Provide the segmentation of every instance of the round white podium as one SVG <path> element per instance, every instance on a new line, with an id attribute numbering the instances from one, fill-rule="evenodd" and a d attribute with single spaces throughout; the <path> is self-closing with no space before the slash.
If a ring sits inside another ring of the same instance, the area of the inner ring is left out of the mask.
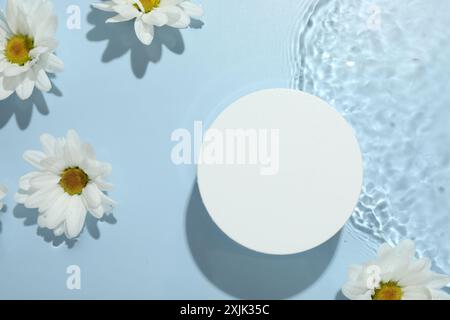
<path id="1" fill-rule="evenodd" d="M 363 180 L 363 165 L 361 151 L 351 127 L 337 111 L 317 97 L 298 91 L 286 89 L 271 89 L 257 92 L 241 98 L 229 106 L 215 121 L 205 134 L 198 162 L 198 185 L 203 202 L 212 219 L 223 232 L 236 242 L 250 249 L 263 253 L 284 255 L 302 252 L 315 247 L 325 242 L 338 232 L 349 218 L 358 202 Z"/>

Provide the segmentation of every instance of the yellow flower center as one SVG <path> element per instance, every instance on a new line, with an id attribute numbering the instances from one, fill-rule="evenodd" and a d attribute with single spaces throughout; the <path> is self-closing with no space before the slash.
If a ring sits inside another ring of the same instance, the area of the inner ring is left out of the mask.
<path id="1" fill-rule="evenodd" d="M 142 5 L 142 6 L 144 9 L 144 13 L 148 13 L 159 6 L 161 0 L 138 0 Z M 142 12 L 142 10 L 140 6 L 136 3 L 134 5 L 138 10 Z"/>
<path id="2" fill-rule="evenodd" d="M 5 49 L 5 57 L 10 63 L 17 64 L 22 66 L 26 63 L 31 60 L 30 52 L 34 47 L 34 41 L 30 36 L 22 35 L 18 34 L 13 36 L 7 41 Z"/>
<path id="3" fill-rule="evenodd" d="M 61 175 L 61 178 L 59 183 L 65 192 L 72 196 L 81 194 L 84 188 L 89 182 L 89 178 L 87 174 L 81 169 L 77 167 L 71 167 L 73 168 L 68 168 L 63 171 Z"/>
<path id="4" fill-rule="evenodd" d="M 388 282 L 381 282 L 379 288 L 375 289 L 375 292 L 373 296 L 372 294 L 372 300 L 401 300 L 403 295 L 403 292 L 401 288 L 398 284 L 399 283 L 394 281 L 390 281 Z"/>

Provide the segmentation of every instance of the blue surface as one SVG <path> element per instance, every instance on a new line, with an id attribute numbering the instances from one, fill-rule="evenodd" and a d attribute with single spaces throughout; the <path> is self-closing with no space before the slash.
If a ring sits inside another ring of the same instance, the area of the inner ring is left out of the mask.
<path id="1" fill-rule="evenodd" d="M 195 187 L 195 166 L 176 166 L 171 162 L 170 153 L 174 144 L 170 139 L 171 132 L 178 128 L 192 129 L 195 120 L 203 120 L 207 126 L 232 100 L 254 90 L 272 87 L 288 87 L 292 77 L 288 62 L 289 36 L 295 26 L 300 6 L 298 0 L 286 0 L 281 4 L 258 0 L 202 1 L 205 12 L 203 26 L 186 30 L 160 30 L 158 40 L 149 49 L 139 44 L 127 25 L 102 25 L 107 15 L 99 11 L 93 12 L 85 0 L 81 6 L 83 19 L 81 30 L 69 30 L 65 27 L 66 9 L 74 1 L 60 0 L 55 3 L 60 18 L 58 54 L 66 64 L 66 71 L 53 79 L 57 89 L 49 94 L 33 95 L 33 103 L 22 103 L 13 98 L 0 103 L 0 180 L 9 186 L 6 211 L 0 214 L 0 298 L 67 298 L 208 299 L 255 298 L 335 299 L 346 278 L 348 264 L 365 261 L 371 254 L 360 241 L 353 238 L 346 229 L 325 245 L 308 253 L 285 257 L 261 255 L 247 250 L 232 242 L 212 223 L 202 205 Z M 114 190 L 110 195 L 119 203 L 112 219 L 96 223 L 91 218 L 77 243 L 71 245 L 52 238 L 44 231 L 37 231 L 36 212 L 16 206 L 13 199 L 19 177 L 32 169 L 20 158 L 25 150 L 39 147 L 38 136 L 45 132 L 62 137 L 70 127 L 76 129 L 82 138 L 94 144 L 99 159 L 112 163 Z M 66 268 L 70 265 L 80 265 L 82 289 L 70 291 L 66 287 Z"/>

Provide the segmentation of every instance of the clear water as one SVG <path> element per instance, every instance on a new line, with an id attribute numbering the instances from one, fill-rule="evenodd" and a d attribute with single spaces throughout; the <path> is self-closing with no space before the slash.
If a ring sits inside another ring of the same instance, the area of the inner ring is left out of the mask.
<path id="1" fill-rule="evenodd" d="M 365 167 L 365 181 L 362 196 L 350 222 L 350 228 L 374 248 L 381 242 L 397 243 L 401 238 L 415 239 L 420 254 L 432 258 L 437 268 L 450 275 L 450 26 L 450 0 L 306 0 L 301 11 L 300 21 L 294 30 L 290 58 L 292 64 L 293 86 L 321 97 L 340 111 L 354 127 L 364 155 Z"/>

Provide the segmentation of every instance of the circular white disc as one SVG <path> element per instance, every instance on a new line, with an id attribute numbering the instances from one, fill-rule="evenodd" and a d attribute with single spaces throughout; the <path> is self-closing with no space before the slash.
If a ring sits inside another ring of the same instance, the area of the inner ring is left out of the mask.
<path id="1" fill-rule="evenodd" d="M 361 191 L 363 175 L 362 157 L 358 143 L 350 126 L 339 113 L 319 98 L 299 91 L 284 89 L 272 89 L 257 92 L 244 97 L 232 104 L 219 116 L 205 135 L 198 165 L 198 186 L 205 206 L 214 221 L 222 231 L 235 241 L 248 248 L 268 254 L 292 254 L 308 250 L 325 242 L 338 232 L 348 219 L 357 203 Z"/>

